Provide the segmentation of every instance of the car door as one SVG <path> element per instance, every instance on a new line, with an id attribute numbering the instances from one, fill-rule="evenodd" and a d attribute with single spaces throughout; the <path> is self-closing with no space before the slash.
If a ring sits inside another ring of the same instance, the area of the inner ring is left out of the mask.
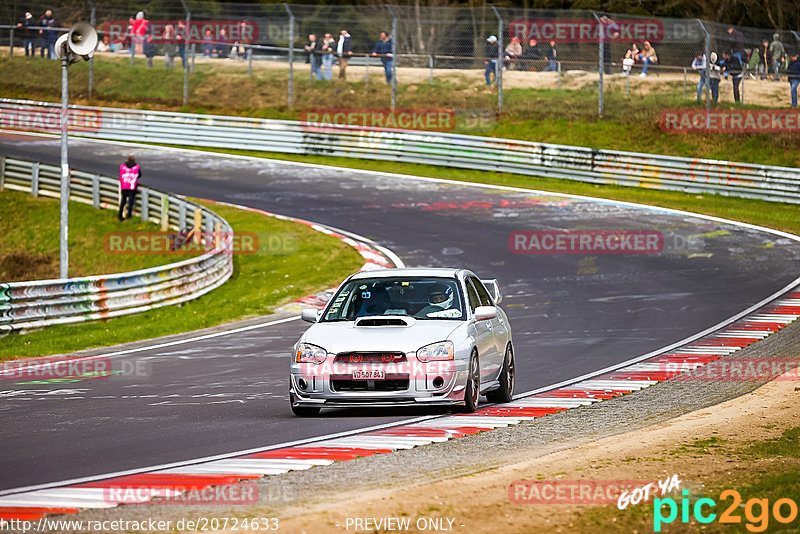
<path id="1" fill-rule="evenodd" d="M 496 345 L 494 339 L 492 320 L 487 320 L 477 321 L 474 317 L 474 312 L 477 307 L 482 305 L 478 291 L 472 282 L 469 277 L 465 282 L 467 293 L 468 302 L 472 312 L 472 328 L 474 328 L 474 334 L 479 355 L 479 361 L 481 369 L 481 382 L 493 380 L 497 377 L 497 362 Z"/>
<path id="2" fill-rule="evenodd" d="M 488 370 L 492 379 L 497 378 L 503 363 L 503 358 L 505 354 L 505 344 L 507 336 L 507 330 L 506 326 L 501 319 L 499 312 L 498 316 L 490 320 L 484 322 L 490 323 L 492 334 L 492 349 L 490 358 L 486 364 L 490 366 Z M 473 277 L 468 278 L 475 288 L 480 302 L 482 306 L 493 306 L 495 305 L 490 296 L 488 291 L 479 279 Z"/>

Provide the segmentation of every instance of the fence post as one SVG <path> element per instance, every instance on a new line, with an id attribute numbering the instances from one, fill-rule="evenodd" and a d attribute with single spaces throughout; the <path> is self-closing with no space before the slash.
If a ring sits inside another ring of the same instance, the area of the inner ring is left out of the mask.
<path id="1" fill-rule="evenodd" d="M 397 33 L 397 18 L 391 6 L 387 6 L 392 17 L 391 42 L 392 42 L 391 55 L 392 62 L 391 73 L 392 78 L 391 83 L 391 108 L 393 111 L 396 107 L 396 93 L 397 81 L 396 70 L 398 57 L 396 53 Z"/>
<path id="2" fill-rule="evenodd" d="M 94 70 L 94 55 L 93 53 L 89 60 L 89 77 L 88 98 L 92 99 L 93 92 Z M 95 25 L 96 11 L 94 4 L 91 0 L 87 0 L 91 9 L 90 14 L 90 24 L 94 29 Z"/>
<path id="3" fill-rule="evenodd" d="M 248 46 L 246 49 L 246 53 L 248 54 L 248 76 L 252 77 L 253 57 L 253 52 L 252 47 Z"/>
<path id="4" fill-rule="evenodd" d="M 13 57 L 14 53 L 14 29 L 13 26 L 10 30 L 9 47 L 10 47 L 9 54 L 10 57 Z"/>
<path id="5" fill-rule="evenodd" d="M 687 70 L 685 66 L 683 69 L 683 97 L 686 98 L 687 94 Z"/>
<path id="6" fill-rule="evenodd" d="M 149 219 L 149 188 L 142 188 L 141 203 L 141 216 L 142 222 L 147 222 Z"/>
<path id="7" fill-rule="evenodd" d="M 293 110 L 293 58 L 294 26 L 294 16 L 288 4 L 284 3 L 283 5 L 289 16 L 289 50 L 288 54 L 289 68 L 288 95 L 288 109 Z"/>
<path id="8" fill-rule="evenodd" d="M 562 87 L 562 77 L 561 62 L 559 61 L 557 63 L 558 83 L 557 88 L 559 91 Z"/>
<path id="9" fill-rule="evenodd" d="M 706 82 L 705 86 L 706 100 L 706 129 L 710 129 L 710 102 L 711 98 L 710 91 L 710 77 L 711 67 L 710 48 L 711 36 L 703 23 L 700 19 L 695 19 L 698 24 L 705 35 L 705 49 L 706 63 L 705 78 Z"/>
<path id="10" fill-rule="evenodd" d="M 433 73 L 434 63 L 434 59 L 432 55 L 429 55 L 429 79 L 430 85 L 434 85 L 434 77 Z"/>
<path id="11" fill-rule="evenodd" d="M 39 176 L 40 166 L 39 162 L 32 163 L 31 176 L 31 195 L 34 197 L 38 197 L 39 181 Z"/>
<path id="12" fill-rule="evenodd" d="M 2 156 L 0 156 L 0 191 L 4 190 L 5 169 L 6 162 L 6 158 Z"/>
<path id="13" fill-rule="evenodd" d="M 164 232 L 168 231 L 169 227 L 169 198 L 167 194 L 161 193 L 161 231 Z"/>
<path id="14" fill-rule="evenodd" d="M 195 65 L 196 51 L 196 47 L 195 43 L 191 43 L 191 61 L 190 72 L 193 73 L 195 72 Z M 188 44 L 187 47 L 188 49 Z"/>
<path id="15" fill-rule="evenodd" d="M 605 31 L 603 27 L 603 24 L 596 12 L 593 11 L 592 13 L 598 24 L 598 71 L 599 75 L 598 108 L 598 114 L 601 118 L 604 113 L 604 67 L 603 63 L 604 59 L 604 43 L 603 43 Z"/>
<path id="16" fill-rule="evenodd" d="M 99 185 L 99 175 L 95 174 L 91 176 L 92 190 L 92 204 L 94 209 L 99 209 L 100 205 Z"/>
<path id="17" fill-rule="evenodd" d="M 502 112 L 503 104 L 503 67 L 502 69 L 504 47 L 503 46 L 503 21 L 496 7 L 490 6 L 494 13 L 498 21 L 498 55 L 495 68 L 495 81 L 498 91 L 498 112 Z"/>
<path id="18" fill-rule="evenodd" d="M 186 203 L 181 200 L 178 204 L 178 227 L 180 231 L 185 227 L 186 223 Z"/>
<path id="19" fill-rule="evenodd" d="M 368 55 L 366 56 L 365 57 L 365 85 L 368 85 L 369 81 L 369 70 L 370 56 Z"/>
<path id="20" fill-rule="evenodd" d="M 181 0 L 186 16 L 186 21 L 185 23 L 186 27 L 184 39 L 184 52 L 183 63 L 184 69 L 183 92 L 183 106 L 188 106 L 189 75 L 189 65 L 187 60 L 186 62 L 186 55 L 189 51 L 189 42 L 191 33 L 190 29 L 191 19 L 191 14 L 184 0 Z M 192 71 L 194 66 L 194 57 L 192 57 Z"/>

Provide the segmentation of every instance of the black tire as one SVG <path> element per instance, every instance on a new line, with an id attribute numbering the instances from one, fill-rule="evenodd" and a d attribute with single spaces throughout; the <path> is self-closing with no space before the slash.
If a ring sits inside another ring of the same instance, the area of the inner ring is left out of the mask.
<path id="1" fill-rule="evenodd" d="M 500 384 L 500 388 L 487 393 L 487 400 L 493 403 L 507 403 L 512 400 L 515 380 L 515 365 L 513 349 L 509 343 L 506 349 L 503 366 L 501 370 L 499 380 Z"/>
<path id="2" fill-rule="evenodd" d="M 462 413 L 474 413 L 477 409 L 480 393 L 480 370 L 478 356 L 474 351 L 470 359 L 469 370 L 464 398 L 464 405 L 462 408 Z"/>
<path id="3" fill-rule="evenodd" d="M 296 406 L 294 404 L 294 396 L 290 393 L 290 401 L 291 409 L 294 415 L 300 417 L 313 417 L 319 415 L 320 411 L 320 407 Z"/>

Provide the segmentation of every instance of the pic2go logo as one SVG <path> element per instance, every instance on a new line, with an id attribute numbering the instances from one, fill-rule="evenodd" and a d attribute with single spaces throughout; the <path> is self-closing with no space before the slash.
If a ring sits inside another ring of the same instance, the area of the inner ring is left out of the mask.
<path id="1" fill-rule="evenodd" d="M 679 511 L 681 516 L 681 523 L 688 524 L 690 520 L 690 511 L 696 521 L 702 524 L 714 523 L 718 516 L 712 511 L 717 507 L 717 502 L 710 498 L 701 498 L 696 500 L 692 506 L 689 499 L 689 490 L 683 489 L 680 507 L 673 498 L 655 498 L 653 503 L 654 509 L 654 517 L 653 522 L 654 532 L 662 532 L 662 524 L 672 524 L 677 518 Z M 770 500 L 765 498 L 751 498 L 744 505 L 745 526 L 749 532 L 763 532 L 768 528 L 770 513 L 776 521 L 782 524 L 790 524 L 798 518 L 798 506 L 792 499 L 786 498 L 777 499 L 770 509 Z M 731 504 L 720 514 L 718 522 L 722 524 L 742 524 L 742 516 L 733 513 L 738 510 L 742 502 L 742 498 L 738 491 L 730 489 L 722 492 L 719 497 L 720 501 L 732 500 Z"/>

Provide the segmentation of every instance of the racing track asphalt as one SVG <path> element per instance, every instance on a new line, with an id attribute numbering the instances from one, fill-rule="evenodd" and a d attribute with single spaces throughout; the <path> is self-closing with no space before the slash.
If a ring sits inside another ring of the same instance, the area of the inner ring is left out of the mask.
<path id="1" fill-rule="evenodd" d="M 370 173 L 157 148 L 131 147 L 74 139 L 69 142 L 71 167 L 113 176 L 126 155 L 134 153 L 143 170 L 143 184 L 175 193 L 232 202 L 323 223 L 369 237 L 397 253 L 408 266 L 463 266 L 500 280 L 515 339 L 519 392 L 541 387 L 618 363 L 669 344 L 715 324 L 784 287 L 796 277 L 800 243 L 759 231 L 689 216 L 598 201 L 469 186 Z M 113 368 L 131 369 L 135 362 L 143 366 L 145 377 L 122 374 L 109 379 L 63 384 L 0 383 L 3 454 L 0 458 L 0 490 L 168 463 L 291 441 L 388 422 L 423 413 L 415 410 L 332 410 L 315 419 L 298 419 L 290 413 L 287 394 L 288 349 L 305 326 L 298 320 L 271 327 L 116 357 Z M 547 229 L 654 230 L 665 232 L 665 251 L 659 254 L 568 254 L 526 255 L 510 253 L 508 239 L 510 231 Z M 0 134 L 0 155 L 58 164 L 57 138 Z"/>

